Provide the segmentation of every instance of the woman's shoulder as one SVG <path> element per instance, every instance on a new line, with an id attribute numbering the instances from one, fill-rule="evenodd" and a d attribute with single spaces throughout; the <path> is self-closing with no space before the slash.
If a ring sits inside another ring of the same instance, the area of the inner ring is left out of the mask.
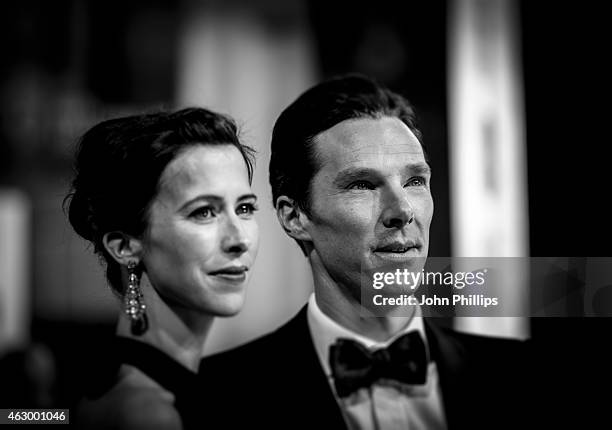
<path id="1" fill-rule="evenodd" d="M 182 424 L 180 416 L 174 405 L 175 396 L 139 370 L 133 367 L 124 365 L 116 382 L 110 389 L 95 399 L 83 399 L 78 406 L 77 421 L 82 428 L 149 429 L 182 429 Z"/>

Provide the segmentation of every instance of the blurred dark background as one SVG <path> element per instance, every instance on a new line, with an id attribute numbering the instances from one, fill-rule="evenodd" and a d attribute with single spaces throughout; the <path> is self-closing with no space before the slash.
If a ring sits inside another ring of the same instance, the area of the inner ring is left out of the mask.
<path id="1" fill-rule="evenodd" d="M 608 190 L 612 182 L 607 165 L 607 109 L 602 97 L 608 86 L 605 76 L 609 75 L 604 53 L 610 37 L 610 28 L 605 22 L 605 13 L 600 5 L 571 2 L 537 2 L 521 1 L 521 8 L 527 137 L 529 188 L 530 249 L 533 256 L 609 257 L 611 253 L 607 245 L 612 238 L 608 205 Z M 610 424 L 607 396 L 594 394 L 612 382 L 610 343 L 612 320 L 608 318 L 582 318 L 580 307 L 585 285 L 565 279 L 569 318 L 531 318 L 531 335 L 534 340 L 534 361 L 547 371 L 540 378 L 534 392 L 541 399 L 543 415 L 548 417 L 550 425 L 602 428 Z M 574 258 L 572 271 L 578 280 L 585 269 L 587 258 Z M 609 291 L 612 285 L 601 286 Z"/>
<path id="2" fill-rule="evenodd" d="M 486 1 L 457 2 L 447 1 L 284 1 L 129 1 L 31 0 L 5 3 L 1 19 L 2 65 L 0 75 L 0 188 L 23 214 L 23 234 L 15 240 L 24 245 L 22 266 L 26 275 L 17 279 L 28 292 L 20 299 L 24 310 L 13 343 L 8 340 L 0 351 L 0 407 L 72 407 L 89 372 L 94 371 L 113 332 L 116 308 L 96 262 L 82 242 L 71 233 L 60 207 L 70 182 L 72 150 L 79 135 L 96 122 L 120 114 L 199 103 L 241 114 L 261 155 L 257 171 L 265 194 L 266 146 L 275 116 L 298 94 L 317 80 L 350 71 L 369 74 L 410 99 L 416 107 L 434 173 L 432 185 L 436 209 L 431 236 L 430 255 L 449 256 L 459 249 L 452 231 L 453 221 L 449 118 L 451 22 L 453 8 L 465 3 L 487 9 Z M 520 171 L 526 185 L 525 205 L 528 222 L 523 224 L 528 255 L 576 257 L 576 271 L 584 270 L 585 257 L 611 255 L 604 245 L 611 238 L 608 217 L 607 138 L 603 73 L 608 31 L 602 11 L 572 2 L 533 2 L 526 1 L 509 2 L 520 85 L 526 164 Z M 606 318 L 583 318 L 580 307 L 573 311 L 574 318 L 532 318 L 530 336 L 539 342 L 541 357 L 569 354 L 557 362 L 561 373 L 569 359 L 582 368 L 568 379 L 577 387 L 586 378 L 605 368 L 602 343 L 588 339 L 608 339 L 611 326 Z M 230 89 L 237 81 L 240 88 L 252 88 L 282 64 L 284 77 L 269 84 L 265 101 L 260 92 L 232 94 Z M 267 321 L 259 330 L 264 331 L 292 312 L 308 293 L 308 275 L 304 275 L 304 291 L 292 299 L 292 308 Z M 202 61 L 190 59 L 200 37 L 207 56 Z M 263 42 L 246 46 L 251 30 Z M 263 250 L 262 267 L 277 255 Z M 202 16 L 203 34 L 198 37 L 196 16 Z M 204 82 L 204 90 L 192 84 L 192 75 Z M 217 68 L 230 65 L 229 78 Z M 235 342 L 258 334 L 250 331 Z M 299 54 L 300 64 L 287 60 Z M 265 116 L 251 113 L 266 108 Z M 568 336 L 575 347 L 565 347 Z M 570 289 L 580 297 L 581 289 Z"/>

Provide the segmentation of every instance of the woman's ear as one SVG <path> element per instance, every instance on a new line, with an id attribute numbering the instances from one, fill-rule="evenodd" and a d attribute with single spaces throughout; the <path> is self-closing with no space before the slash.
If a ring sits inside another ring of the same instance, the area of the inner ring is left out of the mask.
<path id="1" fill-rule="evenodd" d="M 278 197 L 276 200 L 276 212 L 280 223 L 285 232 L 291 237 L 295 239 L 302 245 L 300 242 L 311 242 L 312 238 L 308 232 L 307 227 L 310 220 L 304 212 L 294 200 L 284 195 Z"/>
<path id="2" fill-rule="evenodd" d="M 103 239 L 103 243 L 106 250 L 113 258 L 117 262 L 122 265 L 126 265 L 131 261 L 137 260 L 137 262 L 141 260 L 143 247 L 141 241 L 131 236 L 121 232 L 117 231 L 104 234 Z"/>

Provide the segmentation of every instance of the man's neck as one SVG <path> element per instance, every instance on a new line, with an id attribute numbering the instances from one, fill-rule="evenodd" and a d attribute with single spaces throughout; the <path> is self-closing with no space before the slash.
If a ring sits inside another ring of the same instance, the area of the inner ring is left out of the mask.
<path id="1" fill-rule="evenodd" d="M 379 342 L 384 342 L 403 330 L 411 321 L 415 314 L 416 306 L 397 308 L 387 311 L 385 315 L 375 314 L 371 311 L 361 306 L 360 302 L 347 292 L 350 290 L 337 284 L 322 267 L 315 266 L 311 259 L 311 265 L 313 272 L 315 298 L 317 305 L 323 313 L 340 325 L 354 332 Z"/>

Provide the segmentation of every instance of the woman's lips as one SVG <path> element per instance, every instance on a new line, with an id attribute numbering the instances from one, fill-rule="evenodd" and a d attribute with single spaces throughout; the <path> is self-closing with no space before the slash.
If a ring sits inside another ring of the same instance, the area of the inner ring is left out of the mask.
<path id="1" fill-rule="evenodd" d="M 249 269 L 245 266 L 232 266 L 230 267 L 226 267 L 215 271 L 209 272 L 209 275 L 217 277 L 223 279 L 236 282 L 241 282 L 246 280 L 246 273 Z"/>

